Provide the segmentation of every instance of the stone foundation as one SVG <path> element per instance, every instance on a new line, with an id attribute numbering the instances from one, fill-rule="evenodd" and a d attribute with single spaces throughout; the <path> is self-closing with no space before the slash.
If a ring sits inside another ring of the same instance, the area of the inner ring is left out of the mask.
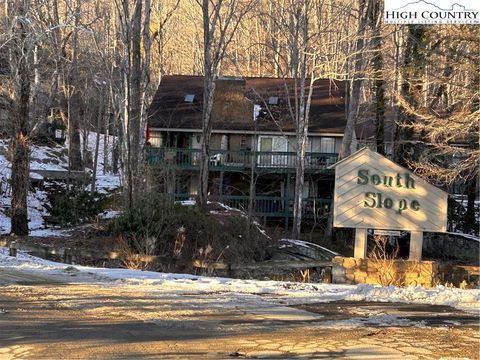
<path id="1" fill-rule="evenodd" d="M 332 260 L 334 264 L 332 271 L 332 282 L 337 283 L 359 284 L 357 283 L 376 284 L 386 286 L 390 285 L 401 286 L 420 285 L 426 287 L 434 286 L 438 280 L 438 263 L 430 261 L 392 260 L 382 260 L 336 257 Z"/>

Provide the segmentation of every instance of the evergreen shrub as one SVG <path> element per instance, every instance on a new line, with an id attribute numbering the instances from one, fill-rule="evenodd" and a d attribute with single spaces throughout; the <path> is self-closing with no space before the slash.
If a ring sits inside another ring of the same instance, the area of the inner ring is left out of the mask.
<path id="1" fill-rule="evenodd" d="M 51 211 L 50 210 L 51 215 L 62 227 L 73 226 L 95 219 L 98 214 L 103 211 L 106 197 L 98 192 L 92 192 L 87 190 L 82 186 L 77 185 L 72 187 L 64 193 L 58 196 L 54 199 Z"/>

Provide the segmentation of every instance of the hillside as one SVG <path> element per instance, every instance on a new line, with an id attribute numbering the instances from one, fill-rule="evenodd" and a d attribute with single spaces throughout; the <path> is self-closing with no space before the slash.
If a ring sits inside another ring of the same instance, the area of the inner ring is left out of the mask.
<path id="1" fill-rule="evenodd" d="M 63 177 L 68 173 L 68 144 L 62 146 L 57 144 L 52 146 L 38 145 L 33 144 L 31 148 L 30 177 L 32 185 L 28 195 L 28 211 L 30 235 L 35 236 L 50 236 L 63 235 L 64 231 L 47 224 L 45 218 L 49 214 L 50 204 L 48 189 L 66 188 L 66 182 L 52 179 L 44 176 L 46 172 L 52 172 L 53 176 Z M 11 188 L 10 184 L 11 164 L 8 158 L 8 140 L 0 140 L 0 234 L 8 234 L 10 230 L 10 218 L 8 214 L 11 201 Z M 96 188 L 99 193 L 110 194 L 120 187 L 120 176 L 112 173 L 104 173 L 104 151 L 103 136 L 101 136 L 97 169 Z M 94 153 L 96 137 L 96 133 L 90 133 L 86 144 L 87 150 Z M 88 177 L 92 172 L 92 168 L 86 168 L 85 173 Z M 107 151 L 111 152 L 111 147 L 107 147 Z"/>

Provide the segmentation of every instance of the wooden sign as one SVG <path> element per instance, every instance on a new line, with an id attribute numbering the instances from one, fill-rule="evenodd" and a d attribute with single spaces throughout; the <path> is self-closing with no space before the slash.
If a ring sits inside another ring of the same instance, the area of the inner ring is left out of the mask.
<path id="1" fill-rule="evenodd" d="M 425 181 L 408 170 L 400 166 L 383 156 L 366 148 L 364 148 L 335 164 L 334 217 L 334 227 L 386 229 L 412 231 L 445 232 L 447 225 L 447 210 L 448 194 Z"/>

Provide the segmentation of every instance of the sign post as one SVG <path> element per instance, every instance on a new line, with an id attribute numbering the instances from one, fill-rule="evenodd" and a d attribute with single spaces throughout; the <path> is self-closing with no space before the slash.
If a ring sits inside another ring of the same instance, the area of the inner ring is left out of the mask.
<path id="1" fill-rule="evenodd" d="M 355 231 L 355 238 L 354 257 L 357 258 L 362 258 L 362 259 L 366 258 L 367 254 L 367 229 L 360 228 L 356 228 Z"/>
<path id="2" fill-rule="evenodd" d="M 420 261 L 422 256 L 423 234 L 423 232 L 419 231 L 411 231 L 410 241 L 410 245 L 409 260 L 413 260 Z"/>

